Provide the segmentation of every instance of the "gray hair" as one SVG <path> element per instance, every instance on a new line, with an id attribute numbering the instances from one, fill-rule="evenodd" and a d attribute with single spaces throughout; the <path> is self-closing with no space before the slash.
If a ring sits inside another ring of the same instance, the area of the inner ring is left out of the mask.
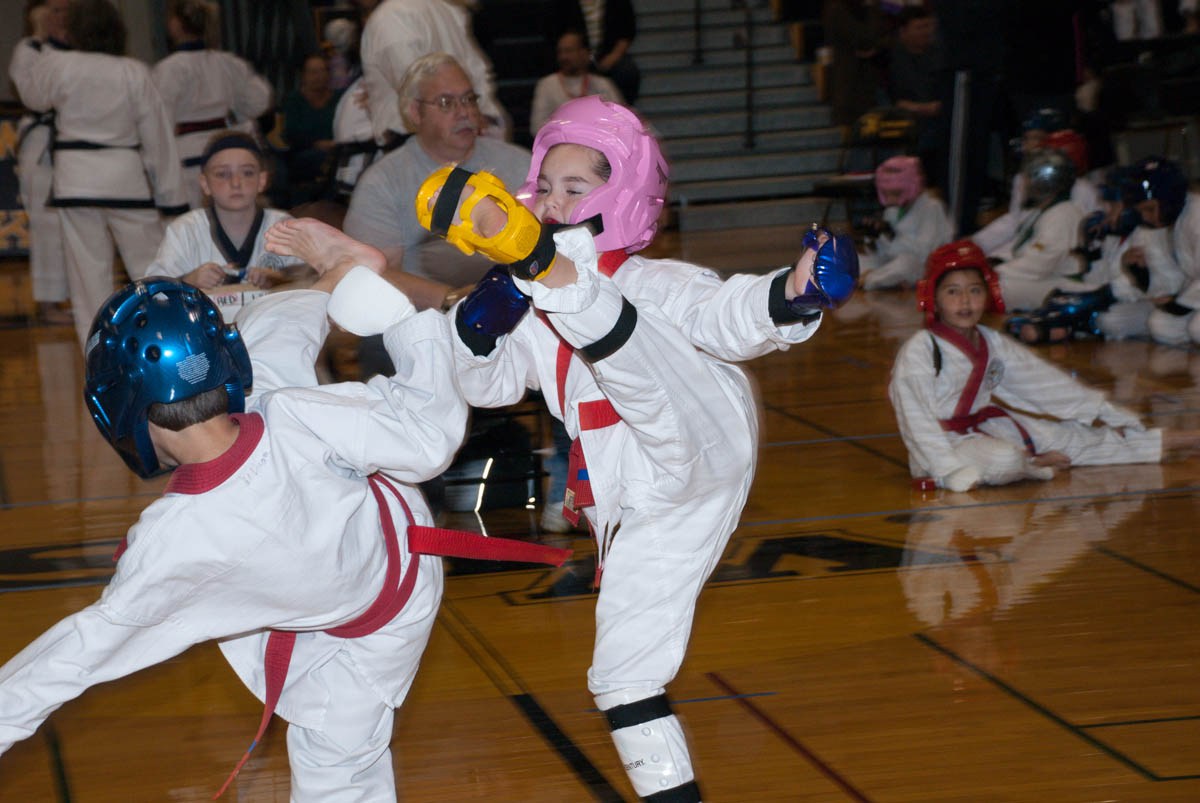
<path id="1" fill-rule="evenodd" d="M 443 52 L 433 52 L 420 57 L 409 66 L 397 89 L 399 109 L 403 122 L 409 131 L 415 131 L 417 124 L 409 117 L 408 108 L 411 102 L 419 98 L 423 82 L 447 66 L 454 66 L 466 73 L 460 62 L 451 54 Z"/>

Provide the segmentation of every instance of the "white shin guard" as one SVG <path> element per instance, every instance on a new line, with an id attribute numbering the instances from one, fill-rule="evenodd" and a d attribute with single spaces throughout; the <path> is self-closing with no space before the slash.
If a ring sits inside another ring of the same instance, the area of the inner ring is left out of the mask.
<path id="1" fill-rule="evenodd" d="M 636 792 L 642 799 L 662 803 L 699 803 L 701 799 L 691 763 L 686 740 L 681 724 L 671 712 L 665 693 L 642 689 L 626 689 L 595 696 L 596 704 L 609 721 L 613 740 L 625 770 Z"/>

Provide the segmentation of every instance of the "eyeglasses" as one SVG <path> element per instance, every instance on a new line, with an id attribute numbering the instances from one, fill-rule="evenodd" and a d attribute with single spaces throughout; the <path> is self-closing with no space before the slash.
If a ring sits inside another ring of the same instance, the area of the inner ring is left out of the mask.
<path id="1" fill-rule="evenodd" d="M 479 95 L 474 92 L 469 92 L 458 97 L 447 94 L 440 95 L 431 100 L 416 99 L 418 103 L 433 106 L 446 113 L 453 111 L 457 107 L 469 112 L 478 108 Z"/>

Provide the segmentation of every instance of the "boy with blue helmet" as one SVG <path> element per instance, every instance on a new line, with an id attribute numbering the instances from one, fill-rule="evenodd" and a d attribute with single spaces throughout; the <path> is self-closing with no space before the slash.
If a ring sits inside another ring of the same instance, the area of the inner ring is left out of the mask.
<path id="1" fill-rule="evenodd" d="M 292 801 L 396 800 L 390 746 L 394 710 L 405 699 L 433 625 L 442 590 L 441 554 L 451 554 L 415 485 L 444 471 L 464 436 L 467 408 L 456 388 L 446 318 L 437 312 L 416 313 L 406 298 L 374 273 L 383 269 L 383 254 L 365 247 L 330 259 L 309 255 L 321 278 L 309 289 L 273 294 L 249 315 L 246 341 L 202 291 L 173 279 L 153 278 L 122 288 L 101 307 L 88 338 L 86 401 L 102 434 L 141 477 L 174 468 L 164 496 L 148 505 L 119 550 L 115 574 L 96 603 L 60 621 L 0 669 L 0 753 L 32 734 L 51 712 L 92 686 L 165 661 L 202 641 L 217 640 L 228 663 L 266 707 L 255 745 L 275 710 L 287 721 Z M 381 333 L 396 366 L 396 377 L 316 387 L 314 373 L 286 363 L 311 355 L 328 330 L 327 315 L 355 330 Z M 486 538 L 488 552 L 459 535 L 454 555 L 562 562 L 565 552 Z M 366 273 L 386 289 L 367 283 L 383 311 L 366 318 L 344 302 Z M 260 368 L 250 357 L 261 347 L 277 364 Z M 306 387 L 275 387 L 279 380 L 307 376 Z"/>

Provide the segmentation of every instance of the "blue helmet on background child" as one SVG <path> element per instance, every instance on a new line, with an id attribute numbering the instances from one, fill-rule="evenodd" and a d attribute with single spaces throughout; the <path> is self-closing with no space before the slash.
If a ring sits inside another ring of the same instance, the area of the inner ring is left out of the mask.
<path id="1" fill-rule="evenodd" d="M 1180 215 L 1187 200 L 1188 188 L 1188 179 L 1178 164 L 1171 160 L 1156 156 L 1151 156 L 1141 160 L 1134 165 L 1134 176 L 1131 185 L 1132 204 L 1150 200 L 1157 200 L 1159 204 L 1159 215 L 1165 226 L 1173 224 Z"/>
<path id="2" fill-rule="evenodd" d="M 596 96 L 586 96 L 563 103 L 538 132 L 533 143 L 530 170 L 516 197 L 531 208 L 536 196 L 537 182 L 545 154 L 557 144 L 575 144 L 589 147 L 603 153 L 613 171 L 605 183 L 591 192 L 577 204 L 568 223 L 579 223 L 600 214 L 604 230 L 594 238 L 599 252 L 624 250 L 632 254 L 648 245 L 656 234 L 659 217 L 666 200 L 668 166 L 656 139 L 637 115 L 629 109 Z"/>
<path id="3" fill-rule="evenodd" d="M 225 324 L 218 308 L 205 293 L 192 286 L 173 279 L 151 277 L 117 290 L 96 313 L 85 348 L 85 402 L 101 433 L 134 472 L 145 479 L 163 471 L 148 432 L 148 411 L 153 404 L 179 402 L 224 385 L 229 397 L 229 412 L 241 412 L 252 383 L 251 360 L 240 334 L 234 326 Z"/>

